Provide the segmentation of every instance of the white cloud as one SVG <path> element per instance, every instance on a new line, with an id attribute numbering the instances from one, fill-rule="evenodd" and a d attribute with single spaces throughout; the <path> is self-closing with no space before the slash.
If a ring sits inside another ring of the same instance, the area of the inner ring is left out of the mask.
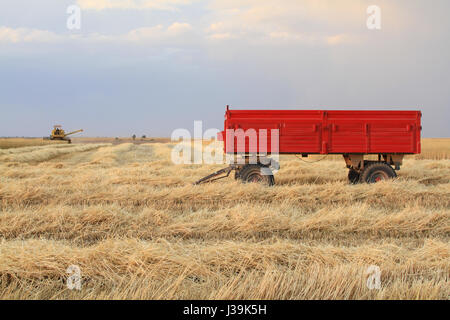
<path id="1" fill-rule="evenodd" d="M 175 22 L 167 28 L 167 32 L 172 35 L 178 35 L 189 31 L 193 28 L 192 27 L 190 24 L 186 23 L 181 23 Z"/>
<path id="2" fill-rule="evenodd" d="M 21 42 L 53 42 L 61 40 L 61 36 L 57 35 L 57 34 L 50 31 L 44 30 L 24 28 L 17 28 L 17 29 L 5 27 L 0 27 L 0 42 L 18 43 Z"/>
<path id="3" fill-rule="evenodd" d="M 325 45 L 334 46 L 347 43 L 355 42 L 356 37 L 351 36 L 346 34 L 340 34 L 328 36 L 319 34 L 309 33 L 301 34 L 303 33 L 292 33 L 284 31 L 280 32 L 270 32 L 268 35 L 269 39 L 276 41 L 283 41 L 291 43 L 299 42 L 303 44 L 310 45 Z"/>
<path id="4" fill-rule="evenodd" d="M 207 30 L 208 31 L 216 32 L 219 31 L 224 28 L 224 23 L 222 22 L 219 22 L 211 24 Z"/>
<path id="5" fill-rule="evenodd" d="M 280 43 L 288 43 L 309 45 L 334 46 L 355 42 L 361 40 L 356 30 L 364 30 L 366 11 L 361 0 L 343 0 L 339 2 L 332 0 L 317 1 L 313 0 L 213 0 L 205 4 L 210 11 L 200 20 L 196 34 L 192 25 L 186 22 L 175 22 L 169 25 L 158 24 L 154 26 L 137 28 L 117 35 L 113 35 L 94 33 L 79 35 L 57 34 L 51 31 L 24 28 L 14 29 L 4 27 L 0 29 L 0 41 L 13 43 L 24 42 L 55 42 L 70 39 L 74 41 L 121 42 L 127 41 L 135 43 L 149 43 L 192 44 L 201 41 L 213 41 L 217 43 L 232 39 L 250 44 L 276 45 Z M 179 6 L 189 4 L 200 0 L 76 0 L 83 9 L 92 10 L 117 9 L 159 9 L 170 10 L 175 9 Z"/>
<path id="6" fill-rule="evenodd" d="M 350 35 L 344 34 L 337 34 L 339 35 L 330 36 L 326 39 L 328 44 L 331 45 L 337 45 L 346 43 L 350 43 L 355 41 L 355 37 L 351 37 Z"/>
<path id="7" fill-rule="evenodd" d="M 125 35 L 123 36 L 118 36 L 121 38 L 135 42 L 140 41 L 147 39 L 151 39 L 160 38 L 164 32 L 164 28 L 161 24 L 156 26 L 152 27 L 145 27 L 132 30 Z"/>
<path id="8" fill-rule="evenodd" d="M 24 28 L 14 29 L 3 27 L 0 31 L 0 41 L 13 43 L 24 42 L 50 42 L 63 41 L 69 39 L 76 41 L 98 41 L 99 43 L 129 41 L 136 43 L 166 43 L 175 44 L 180 43 L 184 45 L 201 41 L 213 41 L 217 43 L 231 39 L 243 41 L 248 44 L 276 45 L 280 43 L 289 43 L 311 45 L 327 45 L 332 46 L 344 44 L 361 39 L 354 30 L 361 30 L 353 24 L 364 26 L 366 11 L 361 0 L 343 0 L 339 2 L 332 0 L 325 0 L 321 1 L 311 0 L 214 0 L 202 3 L 209 10 L 198 23 L 198 28 L 195 34 L 193 26 L 185 21 L 139 28 L 129 31 L 123 30 L 121 34 L 115 35 L 94 33 L 74 35 L 66 34 L 57 34 L 51 31 Z M 201 1 L 199 0 L 76 0 L 83 9 L 90 10 L 119 9 L 150 9 L 173 10 L 179 6 Z M 350 23 L 351 27 L 345 27 L 345 23 Z"/>
<path id="9" fill-rule="evenodd" d="M 338 1 L 334 0 L 260 0 L 215 0 L 210 2 L 209 6 L 212 11 L 220 14 L 237 15 L 244 19 L 249 23 L 253 23 L 265 21 L 282 20 L 282 18 L 297 19 L 301 19 L 308 18 L 317 21 L 339 22 L 348 21 L 359 21 L 366 15 L 366 9 L 368 5 L 366 0 L 342 0 Z"/>
<path id="10" fill-rule="evenodd" d="M 332 46 L 355 42 L 361 40 L 357 33 L 365 30 L 366 12 L 367 4 L 366 0 L 304 0 L 300 1 L 296 0 L 214 0 L 209 4 L 211 24 L 206 28 L 207 39 L 217 39 L 239 38 L 249 43 L 268 44 L 276 44 L 282 41 L 308 45 L 319 45 Z M 390 4 L 382 5 L 386 11 Z"/>
<path id="11" fill-rule="evenodd" d="M 0 42 L 13 44 L 22 43 L 57 43 L 65 41 L 74 41 L 80 43 L 116 43 L 127 42 L 140 43 L 144 44 L 148 43 L 152 44 L 157 43 L 163 44 L 167 41 L 174 45 L 178 41 L 181 43 L 185 43 L 184 39 L 186 34 L 192 30 L 192 26 L 187 23 L 176 22 L 166 27 L 160 24 L 152 27 L 145 27 L 134 29 L 126 33 L 117 35 L 108 35 L 97 33 L 91 33 L 86 35 L 76 34 L 58 34 L 50 31 L 37 29 L 0 27 Z"/>
<path id="12" fill-rule="evenodd" d="M 187 5 L 192 2 L 189 0 L 77 0 L 78 5 L 83 9 L 88 10 L 94 10 L 117 9 L 144 9 L 167 10 L 176 10 L 178 6 L 183 5 Z"/>
<path id="13" fill-rule="evenodd" d="M 226 32 L 228 33 L 214 33 L 206 37 L 209 39 L 218 40 L 222 40 L 236 38 L 236 36 L 231 34 L 232 33 Z"/>
<path id="14" fill-rule="evenodd" d="M 186 23 L 175 22 L 166 28 L 162 24 L 152 27 L 148 27 L 140 28 L 132 30 L 126 34 L 121 36 L 116 37 L 116 40 L 123 41 L 129 41 L 142 43 L 171 41 L 175 41 L 180 40 L 181 43 L 184 35 L 193 29 L 190 24 Z"/>

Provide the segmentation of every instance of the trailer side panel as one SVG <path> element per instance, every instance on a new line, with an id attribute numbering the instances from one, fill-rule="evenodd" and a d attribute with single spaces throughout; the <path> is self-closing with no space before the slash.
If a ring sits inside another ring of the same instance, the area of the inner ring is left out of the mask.
<path id="1" fill-rule="evenodd" d="M 278 152 L 272 140 L 278 140 L 276 135 L 272 136 L 271 131 L 277 130 L 279 137 L 278 153 L 283 154 L 378 154 L 383 153 L 416 154 L 421 152 L 420 138 L 421 132 L 421 111 L 339 111 L 317 110 L 227 110 L 225 118 L 225 130 L 222 134 L 225 144 L 225 152 L 230 153 L 266 153 Z M 245 149 L 239 149 L 239 138 L 237 133 L 244 133 Z"/>

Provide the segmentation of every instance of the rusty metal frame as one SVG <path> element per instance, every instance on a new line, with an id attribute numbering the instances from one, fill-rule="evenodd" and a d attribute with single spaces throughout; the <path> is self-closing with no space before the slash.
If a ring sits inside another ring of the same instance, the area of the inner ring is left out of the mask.
<path id="1" fill-rule="evenodd" d="M 355 170 L 363 170 L 364 168 L 364 154 L 345 154 L 344 157 L 344 159 L 346 163 L 348 168 L 352 168 Z"/>

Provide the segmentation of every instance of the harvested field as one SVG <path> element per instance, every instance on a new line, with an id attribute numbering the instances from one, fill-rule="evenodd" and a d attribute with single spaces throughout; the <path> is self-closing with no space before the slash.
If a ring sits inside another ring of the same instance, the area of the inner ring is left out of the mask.
<path id="1" fill-rule="evenodd" d="M 164 138 L 148 137 L 144 138 L 140 137 L 136 137 L 136 139 L 121 137 L 114 138 L 106 137 L 72 137 L 72 143 L 80 144 L 95 143 L 95 144 L 102 143 L 120 144 L 127 143 L 139 144 L 152 143 L 166 143 L 170 142 L 170 138 Z"/>
<path id="2" fill-rule="evenodd" d="M 423 154 L 406 160 L 397 180 L 371 185 L 349 185 L 344 162 L 333 157 L 313 164 L 305 163 L 292 156 L 281 156 L 281 169 L 275 176 L 277 185 L 271 188 L 255 184 L 243 184 L 231 178 L 212 184 L 193 186 L 192 182 L 224 166 L 220 165 L 173 165 L 170 156 L 174 143 L 108 144 L 96 143 L 34 147 L 0 150 L 0 299 L 355 299 L 449 299 L 450 293 L 450 139 L 425 139 Z M 79 265 L 83 279 L 81 291 L 69 290 L 65 284 L 68 265 Z M 381 289 L 371 290 L 366 286 L 367 270 L 373 264 L 381 269 Z"/>
<path id="3" fill-rule="evenodd" d="M 67 144 L 67 142 L 65 141 L 51 140 L 45 140 L 42 138 L 0 138 L 0 149 L 17 148 L 35 146 L 43 146 L 50 145 L 63 144 Z"/>

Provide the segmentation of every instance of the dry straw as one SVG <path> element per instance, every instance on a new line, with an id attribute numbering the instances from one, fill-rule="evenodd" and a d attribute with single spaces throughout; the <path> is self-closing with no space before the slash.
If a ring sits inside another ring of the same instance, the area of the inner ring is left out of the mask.
<path id="1" fill-rule="evenodd" d="M 436 148 L 436 140 L 425 140 L 423 156 L 406 160 L 397 180 L 373 185 L 349 185 L 345 165 L 342 161 L 323 161 L 313 165 L 303 163 L 293 157 L 281 156 L 282 169 L 276 175 L 277 186 L 270 188 L 254 184 L 242 184 L 231 177 L 221 182 L 199 186 L 191 186 L 197 179 L 224 166 L 218 165 L 175 165 L 170 161 L 171 143 L 105 145 L 101 144 L 59 145 L 0 150 L 0 299 L 347 299 L 448 299 L 450 267 L 450 146 Z M 82 291 L 70 291 L 66 285 L 68 265 L 79 265 L 82 275 Z M 366 285 L 367 269 L 372 264 L 381 268 L 381 290 L 371 290 Z"/>

